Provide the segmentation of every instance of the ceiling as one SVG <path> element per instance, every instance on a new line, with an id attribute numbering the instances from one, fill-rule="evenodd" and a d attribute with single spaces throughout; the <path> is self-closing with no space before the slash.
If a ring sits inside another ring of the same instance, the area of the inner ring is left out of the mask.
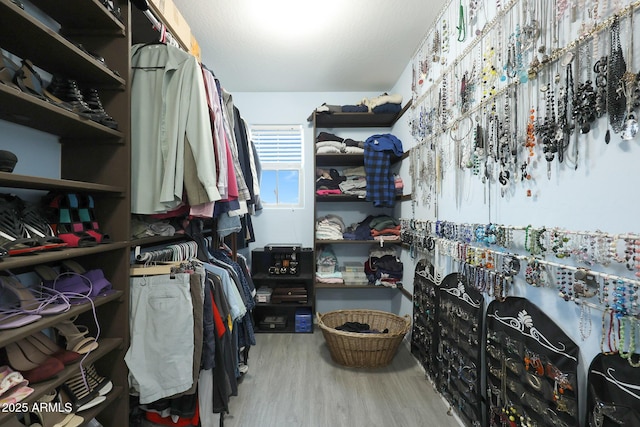
<path id="1" fill-rule="evenodd" d="M 395 84 L 447 0 L 323 0 L 319 1 L 299 0 L 173 0 L 190 26 L 193 35 L 200 45 L 203 64 L 211 69 L 230 92 L 301 92 L 388 91 Z"/>

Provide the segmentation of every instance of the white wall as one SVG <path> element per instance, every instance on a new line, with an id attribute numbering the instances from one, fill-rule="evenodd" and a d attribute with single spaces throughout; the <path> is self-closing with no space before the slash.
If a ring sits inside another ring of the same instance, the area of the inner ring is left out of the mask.
<path id="1" fill-rule="evenodd" d="M 304 128 L 304 208 L 293 209 L 266 208 L 252 218 L 257 241 L 250 248 L 258 248 L 270 243 L 300 243 L 306 247 L 314 247 L 314 202 L 315 186 L 313 125 L 307 119 L 315 108 L 325 103 L 334 105 L 357 104 L 365 97 L 375 97 L 381 93 L 343 92 L 322 93 L 312 92 L 303 93 L 233 93 L 234 103 L 240 110 L 248 124 L 302 124 Z M 320 289 L 316 294 L 317 311 L 324 312 L 338 309 L 361 308 L 375 309 L 398 313 L 398 308 L 394 298 L 399 294 L 397 290 L 381 289 L 350 289 L 346 290 Z M 336 134 L 363 140 L 375 133 L 388 133 L 389 129 L 368 128 L 366 129 L 335 129 Z M 369 213 L 374 212 L 372 208 L 363 207 L 344 220 L 356 222 L 362 220 Z M 366 254 L 366 248 L 357 248 L 358 253 Z M 343 209 L 344 205 L 337 205 L 336 210 Z M 393 213 L 390 209 L 383 213 Z M 339 252 L 343 248 L 335 248 Z"/>

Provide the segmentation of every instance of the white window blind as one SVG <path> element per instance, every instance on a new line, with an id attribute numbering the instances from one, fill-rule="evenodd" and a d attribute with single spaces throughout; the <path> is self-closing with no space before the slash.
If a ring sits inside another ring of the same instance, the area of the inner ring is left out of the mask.
<path id="1" fill-rule="evenodd" d="M 261 163 L 277 163 L 300 164 L 302 161 L 302 126 L 298 125 L 253 125 L 251 128 L 251 137 L 254 143 L 260 159 Z"/>

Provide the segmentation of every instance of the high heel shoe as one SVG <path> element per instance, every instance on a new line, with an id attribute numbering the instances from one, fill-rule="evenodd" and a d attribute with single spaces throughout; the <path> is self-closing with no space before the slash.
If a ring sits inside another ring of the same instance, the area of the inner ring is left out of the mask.
<path id="1" fill-rule="evenodd" d="M 80 368 L 77 373 L 63 384 L 60 391 L 60 396 L 62 401 L 72 403 L 75 412 L 80 412 L 95 406 L 105 401 L 107 397 L 99 394 L 99 390 L 91 385 L 86 377 L 86 371 L 83 377 L 83 372 Z"/>
<path id="2" fill-rule="evenodd" d="M 87 327 L 82 325 L 76 326 L 71 320 L 59 322 L 53 327 L 66 339 L 66 349 L 82 354 L 85 354 L 98 348 L 98 343 L 94 337 L 87 336 L 88 332 L 89 332 Z"/>
<path id="3" fill-rule="evenodd" d="M 24 340 L 20 340 L 9 344 L 5 347 L 6 355 L 9 364 L 13 369 L 21 372 L 24 378 L 28 380 L 30 384 L 33 384 L 47 380 L 55 376 L 64 369 L 64 364 L 59 360 L 54 357 L 47 356 L 40 352 L 31 344 Z"/>
<path id="4" fill-rule="evenodd" d="M 0 289 L 9 302 L 13 296 L 13 300 L 17 300 L 15 304 L 17 309 L 26 314 L 47 315 L 52 315 L 61 313 L 69 310 L 70 306 L 67 301 L 59 303 L 60 294 L 47 295 L 43 294 L 38 299 L 31 290 L 20 283 L 16 278 L 10 276 L 0 277 Z"/>
<path id="5" fill-rule="evenodd" d="M 39 331 L 32 335 L 24 338 L 42 353 L 56 358 L 61 361 L 64 365 L 68 365 L 76 361 L 82 357 L 82 354 L 72 351 L 64 349 L 59 346 L 41 331 Z"/>

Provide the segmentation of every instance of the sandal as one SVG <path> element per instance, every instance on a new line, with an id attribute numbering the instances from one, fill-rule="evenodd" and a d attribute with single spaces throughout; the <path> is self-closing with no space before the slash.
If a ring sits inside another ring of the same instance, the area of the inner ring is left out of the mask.
<path id="1" fill-rule="evenodd" d="M 88 328 L 82 325 L 76 326 L 70 319 L 62 322 L 57 323 L 54 327 L 60 335 L 64 337 L 66 341 L 66 349 L 82 354 L 85 354 L 98 348 L 99 345 L 95 338 L 88 336 Z"/>
<path id="2" fill-rule="evenodd" d="M 8 309 L 0 308 L 0 330 L 15 329 L 33 323 L 38 320 L 42 318 L 42 316 L 33 314 L 25 314 L 17 310 L 13 309 Z"/>
<path id="3" fill-rule="evenodd" d="M 63 385 L 61 389 L 61 397 L 62 399 L 72 403 L 75 412 L 80 412 L 95 406 L 105 401 L 106 397 L 99 394 L 98 389 L 90 384 L 87 377 L 86 372 L 81 366 L 76 375 L 67 380 Z"/>
<path id="4" fill-rule="evenodd" d="M 75 362 L 82 357 L 82 354 L 69 350 L 64 349 L 59 346 L 50 338 L 41 331 L 39 331 L 32 335 L 24 338 L 41 352 L 49 356 L 54 357 L 61 361 L 65 366 Z"/>
<path id="5" fill-rule="evenodd" d="M 36 205 L 23 202 L 21 213 L 23 224 L 29 235 L 39 241 L 44 250 L 59 249 L 67 246 L 67 243 L 63 240 L 56 236 L 51 226 Z"/>
<path id="6" fill-rule="evenodd" d="M 38 299 L 32 291 L 21 283 L 13 276 L 0 277 L 0 291 L 3 295 L 3 300 L 8 301 L 17 300 L 15 309 L 27 314 L 46 315 L 53 315 L 68 311 L 70 307 L 67 299 L 63 297 L 63 303 L 58 302 L 62 294 L 58 293 L 51 295 L 42 294 Z"/>
<path id="7" fill-rule="evenodd" d="M 10 256 L 33 253 L 44 249 L 36 239 L 29 238 L 14 203 L 9 201 L 0 199 L 0 247 L 5 248 Z"/>
<path id="8" fill-rule="evenodd" d="M 106 295 L 112 292 L 112 284 L 104 275 L 103 269 L 95 269 L 87 270 L 74 260 L 63 260 L 61 263 L 64 271 L 77 274 L 83 277 L 90 287 L 90 296 L 95 297 L 101 295 Z"/>

